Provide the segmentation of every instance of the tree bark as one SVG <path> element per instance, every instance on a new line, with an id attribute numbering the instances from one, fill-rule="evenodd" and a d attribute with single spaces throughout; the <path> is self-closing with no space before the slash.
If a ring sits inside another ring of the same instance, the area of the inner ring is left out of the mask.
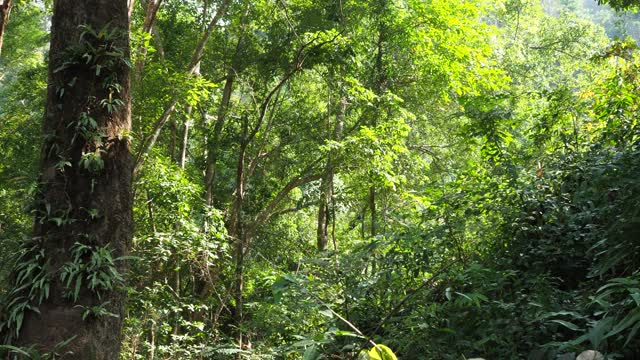
<path id="1" fill-rule="evenodd" d="M 208 146 L 206 169 L 204 183 L 205 181 L 206 194 L 206 198 L 205 196 L 207 206 L 213 206 L 213 186 L 215 181 L 216 171 L 216 165 L 218 156 L 219 144 L 223 128 L 226 121 L 226 116 L 228 109 L 232 92 L 235 75 L 232 69 L 229 69 L 227 77 L 224 86 L 222 99 L 218 111 L 216 122 L 214 126 L 213 136 L 208 141 L 207 148 Z"/>
<path id="2" fill-rule="evenodd" d="M 317 247 L 319 251 L 323 251 L 327 248 L 329 237 L 329 226 L 333 205 L 333 184 L 335 172 L 334 155 L 332 150 L 328 155 L 326 169 L 320 187 L 320 197 L 318 213 L 317 232 Z M 346 99 L 342 98 L 340 102 L 340 106 L 333 129 L 331 129 L 331 124 L 329 124 L 330 131 L 332 131 L 332 140 L 337 141 L 341 139 L 344 123 L 344 118 L 346 110 Z M 334 248 L 337 247 L 334 240 Z"/>
<path id="3" fill-rule="evenodd" d="M 9 20 L 10 13 L 12 8 L 12 0 L 4 0 L 0 7 L 0 56 L 2 50 L 4 35 L 6 26 Z"/>
<path id="4" fill-rule="evenodd" d="M 384 67 L 384 47 L 386 42 L 387 26 L 382 19 L 378 30 L 377 49 L 374 74 L 374 93 L 378 96 L 384 95 L 387 85 L 387 80 Z M 370 235 L 373 239 L 377 234 L 377 218 L 376 195 L 376 184 L 372 183 L 369 189 L 368 200 L 368 204 L 371 217 L 370 230 Z M 378 106 L 376 106 L 375 112 L 372 117 L 371 125 L 375 127 L 378 125 L 380 114 L 380 110 Z M 382 0 L 380 6 L 380 11 L 386 8 L 386 0 Z"/>
<path id="5" fill-rule="evenodd" d="M 235 259 L 234 300 L 235 300 L 234 315 L 234 322 L 237 327 L 236 332 L 236 339 L 238 347 L 242 348 L 243 344 L 243 333 L 242 329 L 243 319 L 243 302 L 244 268 L 245 236 L 243 229 L 242 219 L 245 191 L 245 169 L 247 145 L 248 123 L 246 116 L 243 120 L 243 128 L 236 173 L 236 183 L 235 196 L 232 207 L 228 228 L 228 234 L 234 243 Z"/>
<path id="6" fill-rule="evenodd" d="M 330 210 L 332 194 L 331 193 L 333 178 L 333 174 L 330 167 L 330 164 L 327 164 L 326 173 L 321 182 L 320 191 L 321 192 L 318 210 L 317 231 L 317 247 L 318 251 L 325 251 L 328 245 L 329 231 L 328 233 L 329 228 Z"/>
<path id="7" fill-rule="evenodd" d="M 186 164 L 188 145 L 189 133 L 191 125 L 191 120 L 192 108 L 190 105 L 187 109 L 187 117 L 184 122 L 183 127 L 180 156 L 178 164 L 181 169 L 184 169 Z"/>
<path id="8" fill-rule="evenodd" d="M 149 0 L 147 4 L 145 19 L 143 26 L 142 32 L 147 34 L 151 34 L 154 27 L 157 13 L 161 5 L 163 0 Z M 141 78 L 145 64 L 147 52 L 147 47 L 142 45 L 141 45 L 139 49 L 140 56 L 136 64 L 136 73 L 139 78 Z"/>
<path id="9" fill-rule="evenodd" d="M 131 19 L 135 5 L 135 0 L 127 0 L 128 14 L 128 18 Z"/>
<path id="10" fill-rule="evenodd" d="M 120 349 L 121 329 L 125 296 L 120 285 L 100 289 L 90 288 L 88 279 L 96 270 L 87 270 L 77 276 L 82 279 L 77 298 L 68 295 L 74 291 L 64 284 L 60 276 L 65 265 L 76 263 L 86 264 L 99 248 L 107 249 L 115 259 L 127 253 L 132 237 L 132 178 L 133 162 L 127 136 L 131 128 L 129 84 L 129 70 L 126 59 L 129 55 L 129 24 L 127 0 L 55 0 L 52 19 L 47 103 L 43 129 L 45 138 L 41 159 L 41 173 L 35 208 L 36 218 L 33 241 L 41 247 L 47 261 L 51 290 L 39 306 L 39 314 L 29 311 L 25 313 L 24 321 L 16 343 L 22 346 L 34 345 L 42 351 L 49 351 L 65 340 L 74 339 L 62 350 L 74 352 L 65 359 L 118 359 Z M 101 58 L 97 51 L 91 61 L 71 58 L 73 53 L 82 53 L 103 46 L 111 54 L 111 59 Z M 113 316 L 83 315 L 84 309 L 101 306 Z M 74 261 L 73 249 L 78 243 L 92 249 Z M 96 124 L 94 129 L 81 128 L 81 118 L 93 118 Z M 125 270 L 123 262 L 116 261 L 114 267 L 120 274 Z M 113 35 L 96 34 L 103 29 L 114 29 Z M 116 65 L 108 65 L 106 60 L 113 61 Z M 61 165 L 61 158 L 67 163 Z M 93 136 L 86 135 L 92 130 Z"/>
<path id="11" fill-rule="evenodd" d="M 192 118 L 193 106 L 189 105 L 186 109 L 186 117 L 183 126 L 183 131 L 181 144 L 180 157 L 178 163 L 181 169 L 184 169 L 186 164 L 188 146 L 189 134 L 190 129 L 192 122 Z M 200 63 L 198 63 L 194 72 L 194 76 L 201 76 L 200 71 Z"/>

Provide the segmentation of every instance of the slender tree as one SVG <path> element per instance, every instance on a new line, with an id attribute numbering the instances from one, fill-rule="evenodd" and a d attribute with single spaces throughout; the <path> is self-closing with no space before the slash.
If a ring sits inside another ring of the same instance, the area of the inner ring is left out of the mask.
<path id="1" fill-rule="evenodd" d="M 1 55 L 2 48 L 5 29 L 7 24 L 9 20 L 10 13 L 12 8 L 12 0 L 3 0 L 0 6 L 0 53 Z"/>

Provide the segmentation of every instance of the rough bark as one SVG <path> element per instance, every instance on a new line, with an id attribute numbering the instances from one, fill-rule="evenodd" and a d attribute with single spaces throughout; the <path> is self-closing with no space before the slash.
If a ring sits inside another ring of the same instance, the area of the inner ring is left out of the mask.
<path id="1" fill-rule="evenodd" d="M 47 104 L 43 129 L 46 138 L 41 157 L 41 173 L 36 201 L 34 238 L 44 250 L 51 276 L 50 294 L 39 306 L 40 314 L 26 311 L 23 326 L 16 343 L 23 346 L 33 344 L 44 351 L 51 350 L 57 344 L 76 336 L 63 351 L 73 351 L 64 359 L 118 359 L 121 339 L 120 335 L 125 297 L 122 289 L 116 288 L 98 292 L 89 288 L 85 278 L 76 301 L 68 296 L 69 290 L 60 279 L 60 269 L 72 260 L 71 249 L 77 242 L 94 248 L 108 246 L 114 258 L 127 254 L 132 236 L 132 177 L 133 163 L 126 134 L 131 128 L 129 85 L 129 69 L 123 59 L 129 56 L 128 0 L 55 0 L 52 20 Z M 121 48 L 123 55 L 116 65 L 99 71 L 82 61 L 70 62 L 71 49 L 81 46 L 82 42 L 106 43 L 86 35 L 81 39 L 82 25 L 98 31 L 106 27 L 118 30 L 108 42 L 111 49 Z M 100 133 L 100 140 L 86 138 L 78 134 L 77 124 L 83 113 L 94 118 Z M 82 166 L 83 155 L 90 151 L 99 154 L 103 164 L 91 170 Z M 83 319 L 83 307 L 102 305 L 115 316 L 89 316 Z M 108 76 L 114 77 L 121 88 L 118 92 L 110 91 L 103 86 Z M 100 103 L 101 99 L 119 98 L 121 104 L 110 109 Z M 54 216 L 68 220 L 58 223 L 52 220 Z M 124 263 L 118 262 L 118 271 L 124 272 Z M 60 167 L 60 159 L 68 160 L 68 165 Z M 89 209 L 95 209 L 95 215 L 89 214 Z"/>
<path id="2" fill-rule="evenodd" d="M 2 50 L 4 35 L 6 26 L 9 20 L 10 13 L 12 8 L 12 0 L 4 0 L 0 6 L 0 56 Z"/>

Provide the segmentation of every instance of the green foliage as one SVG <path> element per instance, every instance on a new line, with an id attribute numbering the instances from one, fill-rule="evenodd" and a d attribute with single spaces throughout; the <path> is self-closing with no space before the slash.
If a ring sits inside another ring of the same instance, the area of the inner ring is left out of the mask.
<path id="1" fill-rule="evenodd" d="M 617 10 L 626 10 L 632 8 L 633 8 L 639 5 L 637 1 L 635 0 L 598 0 L 599 5 L 600 4 L 607 4 L 611 6 L 613 8 Z"/>
<path id="2" fill-rule="evenodd" d="M 27 311 L 39 312 L 38 306 L 45 300 L 49 298 L 50 292 L 50 284 L 52 280 L 52 275 L 49 269 L 49 264 L 41 239 L 33 239 L 28 241 L 23 242 L 20 254 L 16 262 L 13 273 L 13 278 L 10 283 L 12 285 L 10 290 L 0 300 L 0 304 L 6 311 L 6 318 L 1 319 L 0 326 L 0 334 L 3 335 L 3 342 L 8 344 L 19 335 L 25 315 Z"/>
<path id="3" fill-rule="evenodd" d="M 4 350 L 8 351 L 9 357 L 11 354 L 21 356 L 21 358 L 29 359 L 34 360 L 55 360 L 62 359 L 67 356 L 73 355 L 73 352 L 69 351 L 64 352 L 64 347 L 70 344 L 77 337 L 73 336 L 75 337 L 70 338 L 55 345 L 55 347 L 51 351 L 43 353 L 34 348 L 36 346 L 25 348 L 8 345 L 0 345 L 0 350 Z"/>
<path id="4" fill-rule="evenodd" d="M 367 351 L 363 351 L 359 358 L 365 359 L 376 360 L 397 360 L 396 356 L 390 348 L 382 344 L 378 344 L 373 347 Z"/>
<path id="5" fill-rule="evenodd" d="M 118 270 L 115 262 L 125 260 L 122 258 L 113 258 L 111 249 L 108 244 L 104 246 L 93 246 L 85 245 L 77 242 L 70 248 L 71 256 L 71 260 L 63 265 L 60 271 L 60 279 L 68 291 L 67 296 L 75 302 L 79 299 L 80 293 L 83 287 L 90 290 L 100 298 L 103 293 L 112 291 L 123 284 L 123 279 Z"/>
<path id="6" fill-rule="evenodd" d="M 164 0 L 151 33 L 141 33 L 145 7 L 138 1 L 132 18 L 133 58 L 138 66 L 132 68 L 133 132 L 113 135 L 141 148 L 154 129 L 162 128 L 151 152 L 138 154 L 146 162 L 136 174 L 134 214 L 137 231 L 132 245 L 122 359 L 329 359 L 333 358 L 406 359 L 520 358 L 549 359 L 590 348 L 614 358 L 631 357 L 639 346 L 640 312 L 639 244 L 640 160 L 638 51 L 631 40 L 611 41 L 606 35 L 632 34 L 638 20 L 585 2 L 517 0 L 493 1 L 343 1 L 233 2 L 211 33 L 196 75 L 186 72 L 194 47 L 222 2 Z M 42 246 L 18 241 L 31 222 L 15 205 L 33 188 L 38 125 L 46 85 L 42 51 L 41 11 L 23 5 L 11 27 L 24 30 L 24 53 L 13 51 L 0 65 L 0 117 L 0 149 L 7 159 L 0 159 L 0 241 L 10 249 L 25 246 L 18 263 L 1 253 L 0 263 L 16 263 L 4 301 L 8 308 L 0 329 L 15 337 L 26 310 L 34 311 L 48 295 L 49 281 L 60 281 L 86 321 L 113 316 L 109 303 L 84 304 L 83 293 L 100 295 L 124 286 L 110 247 L 93 245 L 93 239 L 73 244 L 68 262 L 52 274 Z M 96 114 L 112 115 L 123 104 L 122 81 L 111 76 L 118 67 L 130 67 L 116 30 L 84 28 L 78 46 L 70 49 L 57 72 L 78 72 L 99 80 L 101 96 L 77 105 L 79 117 L 65 125 L 80 153 L 75 159 L 56 146 L 48 147 L 57 175 L 80 170 L 91 182 L 105 168 L 105 151 L 111 143 Z M 73 213 L 96 221 L 103 216 L 101 208 L 69 209 L 64 202 L 35 211 L 37 224 L 59 229 L 79 223 Z M 51 85 L 62 103 L 76 83 Z M 329 248 L 319 252 L 315 245 L 324 230 Z M 7 49 L 19 47 L 8 27 Z M 609 2 L 615 9 L 630 7 L 631 2 Z M 28 356 L 24 349 L 6 348 Z M 612 25 L 623 18 L 626 26 Z"/>

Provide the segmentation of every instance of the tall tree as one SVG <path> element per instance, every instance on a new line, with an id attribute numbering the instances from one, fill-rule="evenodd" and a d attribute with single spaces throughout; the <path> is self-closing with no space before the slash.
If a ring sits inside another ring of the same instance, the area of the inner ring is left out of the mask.
<path id="1" fill-rule="evenodd" d="M 12 0 L 3 0 L 2 4 L 0 6 L 0 55 L 2 49 L 4 34 L 5 29 L 8 22 L 10 13 L 12 8 Z"/>
<path id="2" fill-rule="evenodd" d="M 597 2 L 602 5 L 606 4 L 610 6 L 614 9 L 620 11 L 629 10 L 638 7 L 640 4 L 640 2 L 636 0 L 598 0 Z"/>
<path id="3" fill-rule="evenodd" d="M 127 0 L 55 0 L 53 9 L 47 102 L 43 128 L 45 141 L 42 149 L 40 167 L 41 173 L 33 212 L 36 216 L 32 239 L 25 242 L 23 254 L 14 269 L 13 286 L 7 311 L 11 315 L 3 330 L 5 342 L 12 342 L 22 346 L 33 346 L 40 351 L 51 351 L 63 345 L 69 359 L 118 359 L 124 299 L 121 273 L 125 268 L 120 256 L 126 254 L 132 237 L 132 181 L 133 159 L 130 153 L 129 134 L 131 124 L 129 86 L 129 21 Z"/>

